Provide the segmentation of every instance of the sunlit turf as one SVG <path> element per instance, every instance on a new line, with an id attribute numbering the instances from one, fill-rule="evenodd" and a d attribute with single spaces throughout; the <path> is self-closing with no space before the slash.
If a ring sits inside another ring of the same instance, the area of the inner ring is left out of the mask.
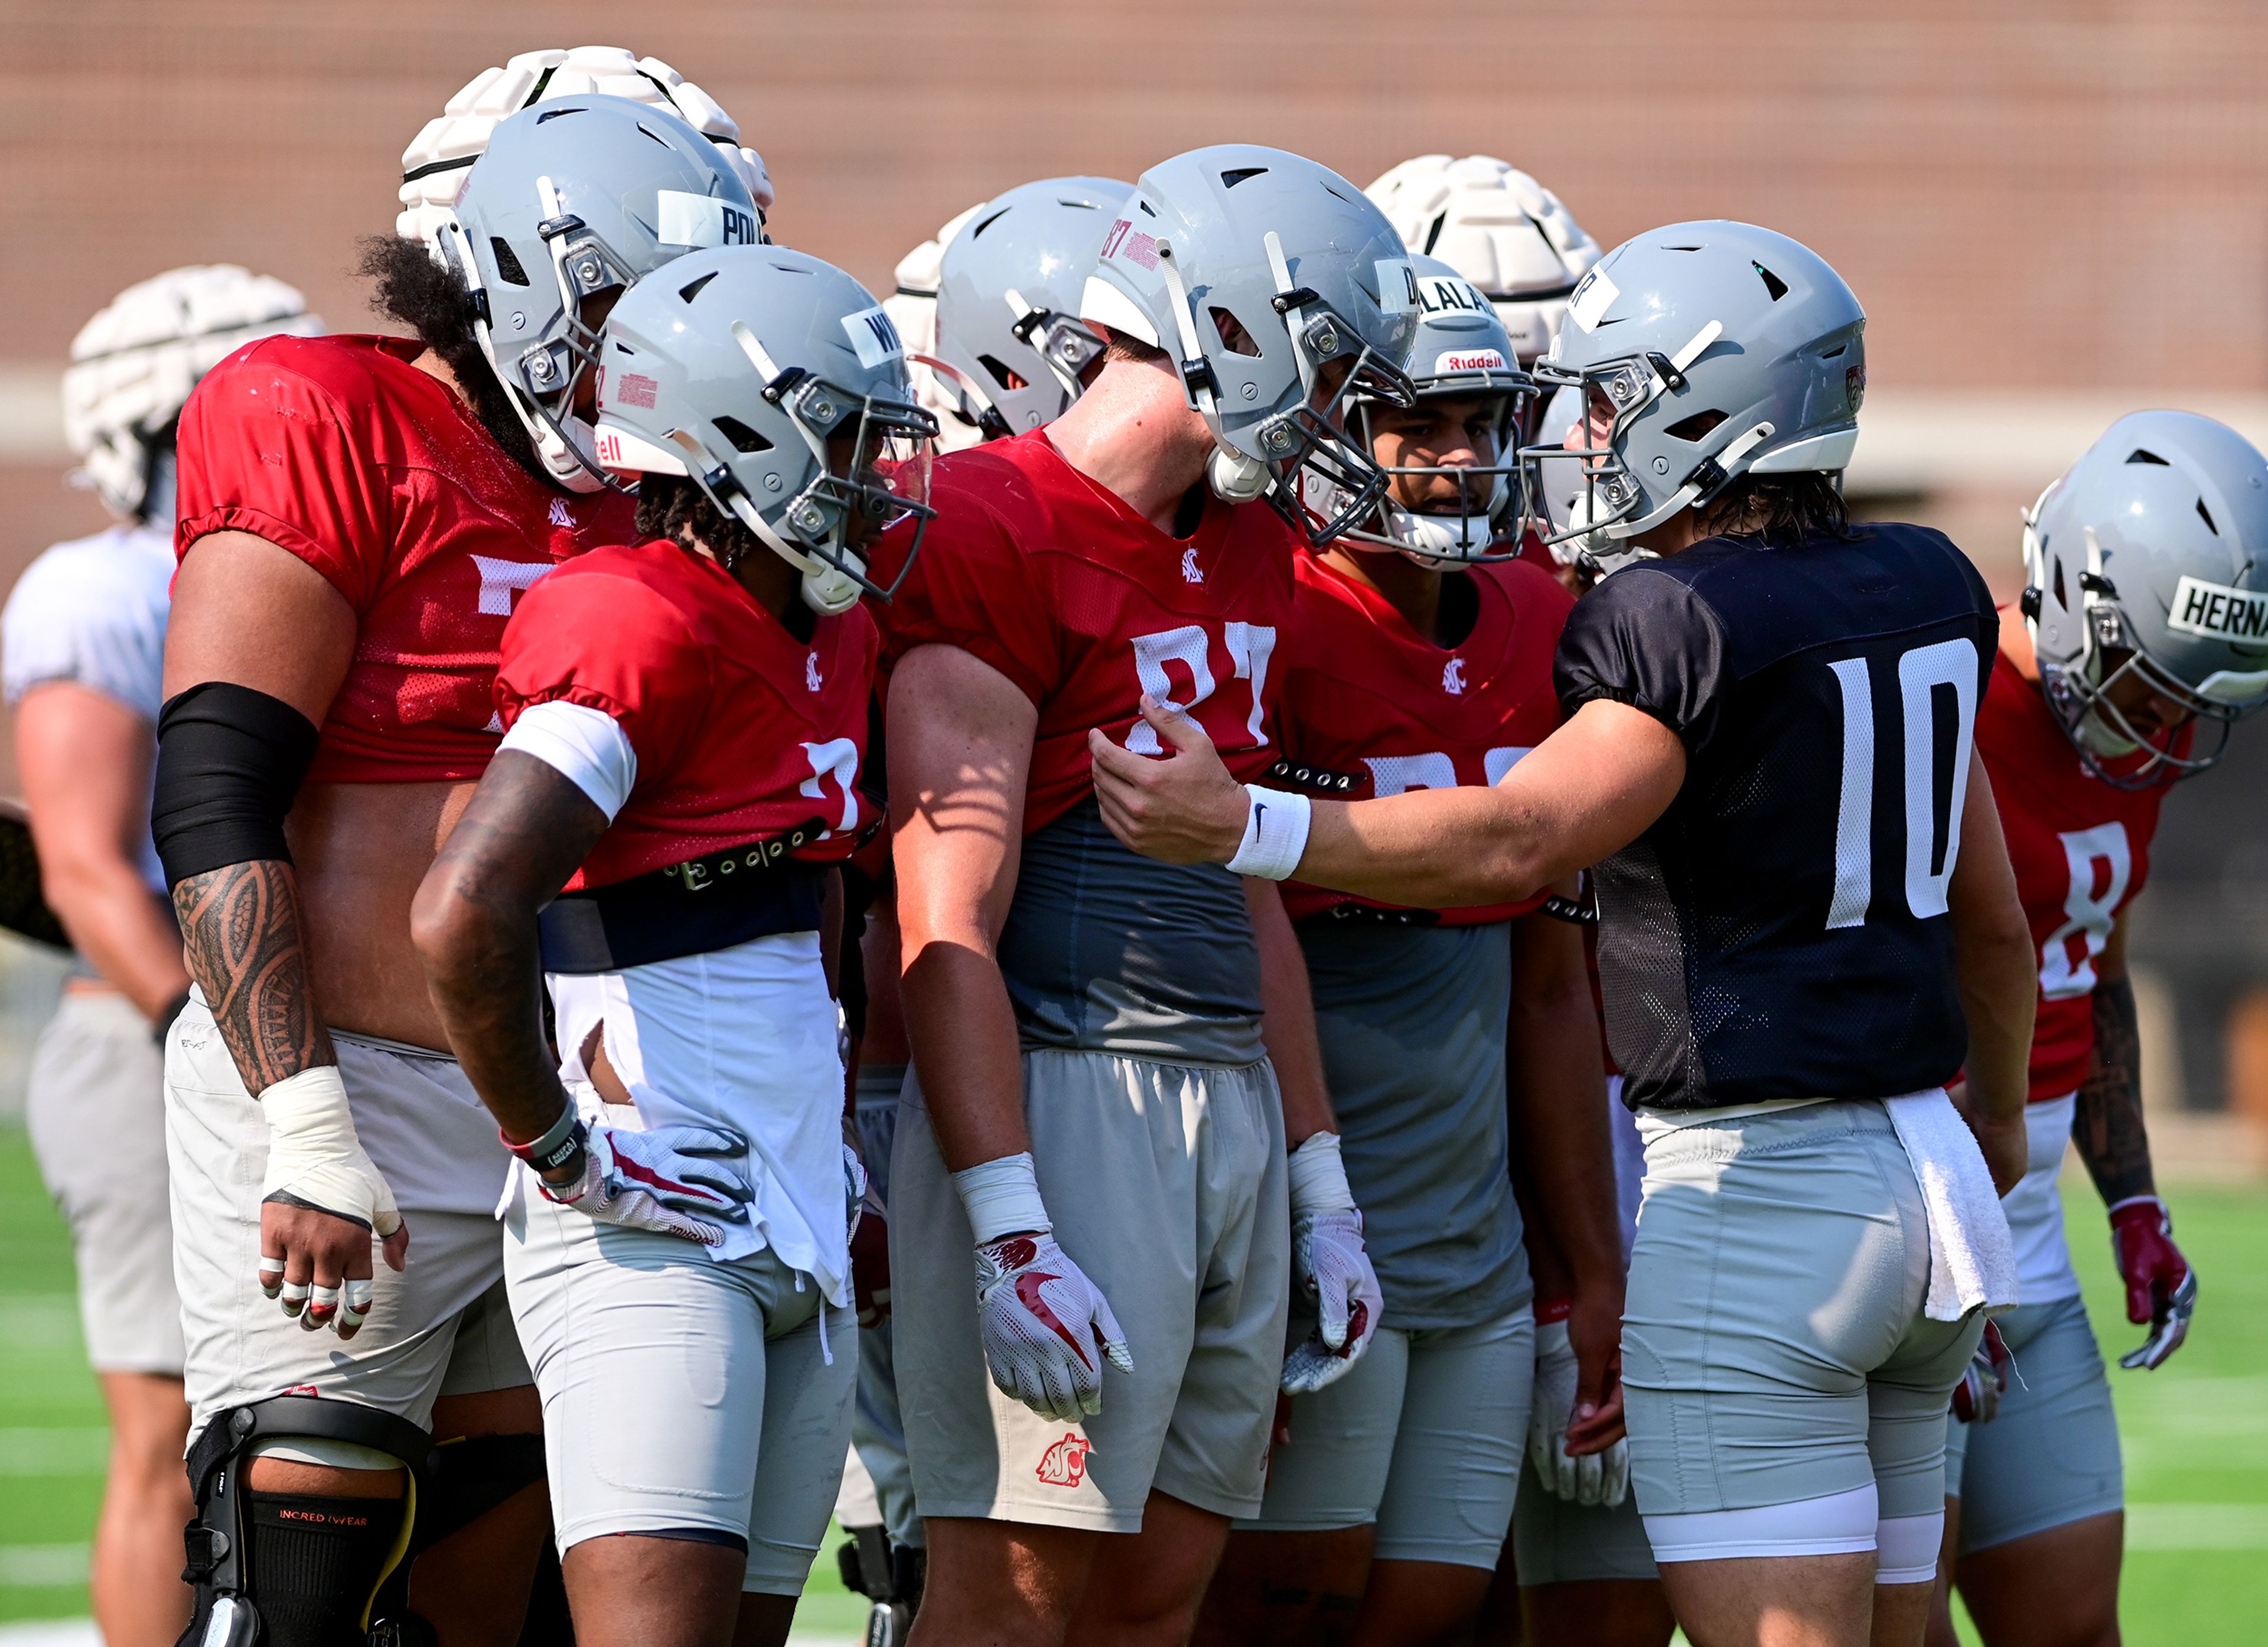
<path id="1" fill-rule="evenodd" d="M 2112 1372 L 2125 1445 L 2131 1525 L 2121 1615 L 2128 1647 L 2250 1647 L 2268 1637 L 2268 1188 L 2169 1190 L 2178 1239 L 2200 1272 L 2201 1304 L 2196 1328 L 2184 1349 L 2156 1374 Z M 84 1553 L 98 1506 L 106 1433 L 97 1388 L 81 1357 L 67 1235 L 40 1185 L 20 1127 L 0 1127 L 0 1621 L 85 1614 Z M 2100 1207 L 2084 1185 L 2067 1186 L 2067 1209 L 2090 1311 L 2110 1357 L 2141 1336 L 2124 1321 Z M 799 1630 L 854 1636 L 863 1621 L 865 1601 L 841 1590 L 830 1534 L 799 1617 Z"/>

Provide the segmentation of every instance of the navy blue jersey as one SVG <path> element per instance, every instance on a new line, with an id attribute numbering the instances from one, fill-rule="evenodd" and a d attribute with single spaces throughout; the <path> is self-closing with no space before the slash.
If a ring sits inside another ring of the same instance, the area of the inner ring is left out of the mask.
<path id="1" fill-rule="evenodd" d="M 1872 525 L 1782 548 L 1723 537 L 1615 572 L 1577 605 L 1560 641 L 1555 680 L 1565 713 L 1602 697 L 1646 710 L 1681 737 L 1689 763 L 1683 788 L 1660 820 L 1594 871 L 1601 912 L 1599 960 L 1609 1040 L 1633 1107 L 1703 1109 L 1793 1098 L 1896 1096 L 1951 1079 L 1967 1051 L 1947 907 L 1977 710 L 1997 651 L 1998 617 L 1983 580 L 1942 534 L 1911 526 Z"/>

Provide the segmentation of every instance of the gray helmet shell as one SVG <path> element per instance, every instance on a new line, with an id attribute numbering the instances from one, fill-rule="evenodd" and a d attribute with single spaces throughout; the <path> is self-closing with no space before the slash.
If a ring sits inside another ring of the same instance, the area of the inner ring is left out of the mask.
<path id="1" fill-rule="evenodd" d="M 1412 393 L 1402 367 L 1418 318 L 1417 280 L 1400 238 L 1378 208 L 1337 173 L 1297 155 L 1255 145 L 1223 144 L 1185 152 L 1145 172 L 1108 231 L 1079 305 L 1079 318 L 1126 334 L 1174 356 L 1189 403 L 1209 424 L 1217 447 L 1210 477 L 1215 493 L 1233 503 L 1263 496 L 1315 542 L 1325 542 L 1373 510 L 1386 484 L 1374 465 L 1336 428 L 1335 396 L 1322 392 L 1319 375 L 1334 362 L 1354 363 L 1336 395 L 1367 392 L 1407 404 Z M 1341 517 L 1319 521 L 1302 503 L 1303 472 L 1349 500 Z M 1243 346 L 1232 349 L 1223 329 L 1233 323 Z"/>
<path id="2" fill-rule="evenodd" d="M 1514 342 L 1491 298 L 1445 260 L 1412 254 L 1421 308 L 1406 368 L 1419 404 L 1429 399 L 1494 398 L 1495 462 L 1466 466 L 1380 465 L 1388 478 L 1448 476 L 1459 483 L 1462 506 L 1455 515 L 1418 514 L 1403 507 L 1389 490 L 1372 520 L 1350 527 L 1345 536 L 1401 550 L 1423 564 L 1454 566 L 1516 556 L 1522 496 L 1515 448 L 1523 413 L 1535 381 L 1519 364 Z M 1351 416 L 1374 460 L 1378 458 L 1370 423 L 1376 400 L 1359 395 Z"/>
<path id="3" fill-rule="evenodd" d="M 989 201 L 965 223 L 942 250 L 937 291 L 937 356 L 953 371 L 971 419 L 993 437 L 1041 427 L 1057 416 L 1080 394 L 1082 373 L 1105 346 L 1105 341 L 1077 318 L 1079 302 L 1105 235 L 1133 187 L 1128 183 L 1094 177 L 1064 177 L 1022 185 Z"/>
<path id="4" fill-rule="evenodd" d="M 804 574 L 803 599 L 821 613 L 846 610 L 864 592 L 888 595 L 868 578 L 859 545 L 890 523 L 909 514 L 926 519 L 928 461 L 936 424 L 917 401 L 901 341 L 880 303 L 850 276 L 810 254 L 770 245 L 698 251 L 674 261 L 665 278 L 643 282 L 622 298 L 606 326 L 595 442 L 598 458 L 614 470 L 682 474 Z M 846 468 L 830 455 L 829 437 L 855 434 Z"/>
<path id="5" fill-rule="evenodd" d="M 1580 538 L 1582 552 L 1602 570 L 1639 555 L 1625 540 L 1712 496 L 1743 473 L 1840 472 L 1854 451 L 1865 387 L 1864 312 L 1847 283 L 1818 254 L 1786 236 L 1748 224 L 1716 221 L 1677 224 L 1636 237 L 1608 254 L 1578 284 L 1552 349 L 1535 365 L 1538 383 L 1600 397 L 1615 413 L 1605 444 L 1528 449 L 1533 500 L 1550 513 L 1546 542 Z"/>
<path id="6" fill-rule="evenodd" d="M 572 413 L 576 384 L 596 359 L 598 334 L 580 319 L 582 299 L 632 285 L 651 271 L 695 248 L 757 242 L 762 223 L 745 183 L 716 146 L 671 111 L 608 96 L 588 95 L 542 102 L 499 122 L 447 215 L 434 228 L 434 251 L 475 292 L 481 343 L 526 428 L 549 478 L 571 489 L 591 492 L 606 482 L 591 449 L 590 430 Z"/>
<path id="7" fill-rule="evenodd" d="M 2028 516 L 2024 543 L 2028 585 L 2021 599 L 2049 702 L 2091 771 L 2119 787 L 2139 787 L 2208 768 L 2223 753 L 2227 724 L 2268 703 L 2268 459 L 2231 427 L 2195 413 L 2153 409 L 2123 416 L 2043 495 Z M 2220 732 L 2211 746 L 2176 754 L 2167 739 L 2146 739 L 2118 712 L 2107 690 L 2129 673 Z M 2117 760 L 2147 749 L 2141 762 Z"/>

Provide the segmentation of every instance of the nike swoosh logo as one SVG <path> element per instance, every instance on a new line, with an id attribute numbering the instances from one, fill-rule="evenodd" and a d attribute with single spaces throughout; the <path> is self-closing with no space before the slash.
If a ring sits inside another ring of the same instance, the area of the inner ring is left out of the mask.
<path id="1" fill-rule="evenodd" d="M 1073 1351 L 1082 1366 L 1091 1371 L 1093 1364 L 1072 1334 L 1057 1317 L 1042 1296 L 1042 1283 L 1061 1278 L 1053 1273 L 1034 1270 L 1019 1276 L 1013 1284 L 1018 1298 L 1035 1318 L 1056 1333 Z"/>

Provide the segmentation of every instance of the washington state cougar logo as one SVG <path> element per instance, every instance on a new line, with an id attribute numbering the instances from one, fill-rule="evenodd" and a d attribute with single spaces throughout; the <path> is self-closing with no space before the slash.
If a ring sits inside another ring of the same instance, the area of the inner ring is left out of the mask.
<path id="1" fill-rule="evenodd" d="M 1067 1433 L 1048 1449 L 1035 1471 L 1038 1479 L 1044 1483 L 1066 1488 L 1076 1488 L 1082 1484 L 1086 1471 L 1086 1460 L 1094 1449 L 1092 1444 L 1074 1431 Z"/>
<path id="2" fill-rule="evenodd" d="M 821 691 L 823 683 L 815 651 L 806 653 L 805 676 L 806 690 L 814 693 Z"/>
<path id="3" fill-rule="evenodd" d="M 1197 564 L 1196 547 L 1192 546 L 1186 548 L 1181 562 L 1181 573 L 1186 583 L 1192 585 L 1202 585 L 1204 580 L 1204 575 Z"/>
<path id="4" fill-rule="evenodd" d="M 1466 688 L 1462 658 L 1453 656 L 1446 664 L 1442 674 L 1441 684 L 1443 691 L 1453 695 L 1461 695 Z"/>

